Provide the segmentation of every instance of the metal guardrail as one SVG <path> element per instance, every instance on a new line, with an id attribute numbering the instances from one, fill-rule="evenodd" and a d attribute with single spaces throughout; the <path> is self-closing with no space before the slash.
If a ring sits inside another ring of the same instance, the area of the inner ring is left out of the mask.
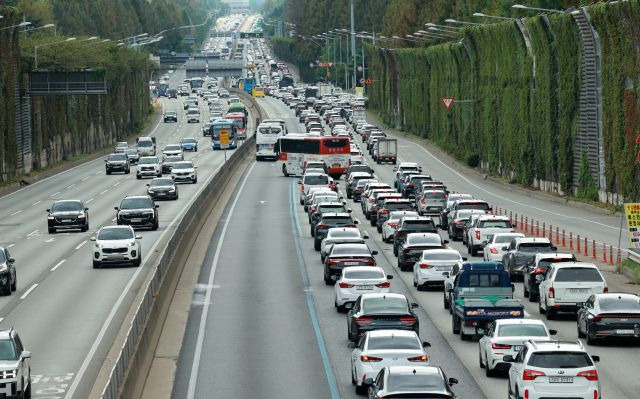
<path id="1" fill-rule="evenodd" d="M 102 95 L 107 94 L 107 85 L 104 76 L 97 75 L 96 71 L 90 70 L 68 71 L 50 71 L 42 70 L 29 72 L 29 81 L 28 94 L 32 96 L 65 95 Z"/>

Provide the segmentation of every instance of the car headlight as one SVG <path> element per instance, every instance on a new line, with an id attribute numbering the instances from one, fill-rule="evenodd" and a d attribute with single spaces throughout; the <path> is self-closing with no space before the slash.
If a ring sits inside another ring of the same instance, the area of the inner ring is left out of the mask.
<path id="1" fill-rule="evenodd" d="M 82 213 L 83 214 L 80 214 L 79 213 L 78 218 L 82 218 L 81 219 L 86 217 L 86 214 Z"/>
<path id="2" fill-rule="evenodd" d="M 8 270 L 8 267 L 6 262 L 0 265 L 0 272 L 4 272 Z"/>
<path id="3" fill-rule="evenodd" d="M 148 193 L 153 193 L 156 192 L 152 189 L 148 189 Z"/>
<path id="4" fill-rule="evenodd" d="M 50 215 L 46 218 L 49 220 L 53 220 L 54 218 L 55 217 Z"/>
<path id="5" fill-rule="evenodd" d="M 103 245 L 98 243 L 96 243 L 95 246 L 100 249 L 104 248 L 103 247 Z"/>
<path id="6" fill-rule="evenodd" d="M 11 378 L 16 378 L 17 374 L 17 370 L 5 370 L 7 371 L 3 371 L 2 374 L 4 379 Z"/>
<path id="7" fill-rule="evenodd" d="M 134 241 L 130 241 L 132 242 L 129 242 L 128 246 L 131 247 L 135 246 L 136 244 L 136 242 Z"/>
<path id="8" fill-rule="evenodd" d="M 175 190 L 176 192 L 175 187 L 173 187 L 168 191 L 171 192 L 175 192 Z"/>

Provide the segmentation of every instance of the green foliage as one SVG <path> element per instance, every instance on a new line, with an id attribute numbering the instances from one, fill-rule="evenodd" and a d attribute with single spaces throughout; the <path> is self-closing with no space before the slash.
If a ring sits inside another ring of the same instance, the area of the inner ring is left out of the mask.
<path id="1" fill-rule="evenodd" d="M 580 169 L 578 177 L 577 198 L 585 200 L 596 201 L 598 200 L 598 187 L 590 169 L 587 156 L 583 153 L 582 155 Z"/>

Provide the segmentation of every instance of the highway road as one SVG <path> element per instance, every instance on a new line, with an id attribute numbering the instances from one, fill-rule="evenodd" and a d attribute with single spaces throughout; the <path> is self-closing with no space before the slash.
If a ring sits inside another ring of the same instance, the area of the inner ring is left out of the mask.
<path id="1" fill-rule="evenodd" d="M 135 294 L 149 271 L 155 251 L 161 247 L 182 215 L 185 204 L 192 200 L 224 161 L 223 151 L 212 152 L 209 139 L 202 136 L 201 124 L 186 124 L 181 99 L 160 99 L 164 109 L 178 111 L 179 122 L 166 124 L 159 120 L 150 133 L 156 137 L 159 151 L 166 144 L 179 142 L 180 137 L 194 137 L 198 139 L 199 152 L 185 154 L 185 159 L 193 160 L 198 167 L 199 181 L 196 185 L 185 184 L 179 186 L 180 200 L 159 203 L 160 227 L 157 231 L 143 231 L 141 243 L 144 262 L 141 267 L 107 268 L 94 271 L 91 262 L 92 243 L 88 240 L 100 226 L 114 224 L 115 216 L 114 208 L 124 196 L 146 194 L 146 180 L 136 180 L 134 166 L 130 175 L 117 174 L 106 176 L 103 158 L 85 163 L 0 198 L 0 245 L 7 246 L 16 260 L 18 288 L 11 296 L 0 297 L 0 328 L 15 327 L 32 354 L 33 392 L 35 398 L 86 397 L 104 357 L 109 349 Z M 87 233 L 75 232 L 47 234 L 46 210 L 56 199 L 81 199 L 90 209 L 90 229 Z M 184 71 L 180 70 L 172 74 L 170 81 L 171 88 L 182 82 Z M 208 116 L 206 106 L 200 101 L 201 115 Z"/>

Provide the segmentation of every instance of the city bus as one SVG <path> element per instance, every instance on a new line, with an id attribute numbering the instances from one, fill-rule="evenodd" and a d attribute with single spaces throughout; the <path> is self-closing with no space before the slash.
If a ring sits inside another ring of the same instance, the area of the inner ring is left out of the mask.
<path id="1" fill-rule="evenodd" d="M 247 126 L 247 118 L 245 114 L 241 112 L 231 112 L 226 114 L 225 119 L 232 120 L 235 128 L 236 134 L 238 140 L 246 140 L 247 136 L 246 128 Z"/>
<path id="2" fill-rule="evenodd" d="M 228 148 L 233 149 L 237 148 L 237 141 L 236 128 L 233 120 L 225 119 L 215 119 L 210 127 L 211 136 L 212 140 L 212 149 L 215 150 L 222 149 L 220 143 L 220 132 L 227 131 L 229 138 L 229 144 Z"/>
<path id="3" fill-rule="evenodd" d="M 241 112 L 246 116 L 248 116 L 248 112 L 245 107 L 244 103 L 238 101 L 230 104 L 227 112 L 230 113 L 234 113 Z"/>
<path id="4" fill-rule="evenodd" d="M 200 77 L 194 77 L 190 79 L 189 82 L 191 89 L 192 92 L 196 92 L 196 90 L 203 87 L 204 83 L 204 79 Z"/>
<path id="5" fill-rule="evenodd" d="M 279 137 L 284 136 L 284 130 L 280 124 L 276 122 L 262 122 L 256 130 L 256 160 L 261 160 L 267 158 L 272 158 L 277 159 L 274 149 Z"/>
<path id="6" fill-rule="evenodd" d="M 264 97 L 264 88 L 261 86 L 256 86 L 253 88 L 252 95 L 255 98 Z"/>
<path id="7" fill-rule="evenodd" d="M 279 138 L 276 144 L 275 151 L 279 161 L 282 161 L 282 171 L 285 176 L 294 175 L 298 176 L 302 174 L 305 164 L 310 161 L 315 161 L 324 162 L 327 167 L 327 173 L 336 179 L 346 172 L 346 170 L 350 163 L 350 142 L 348 137 L 312 136 L 304 134 L 291 134 Z"/>

